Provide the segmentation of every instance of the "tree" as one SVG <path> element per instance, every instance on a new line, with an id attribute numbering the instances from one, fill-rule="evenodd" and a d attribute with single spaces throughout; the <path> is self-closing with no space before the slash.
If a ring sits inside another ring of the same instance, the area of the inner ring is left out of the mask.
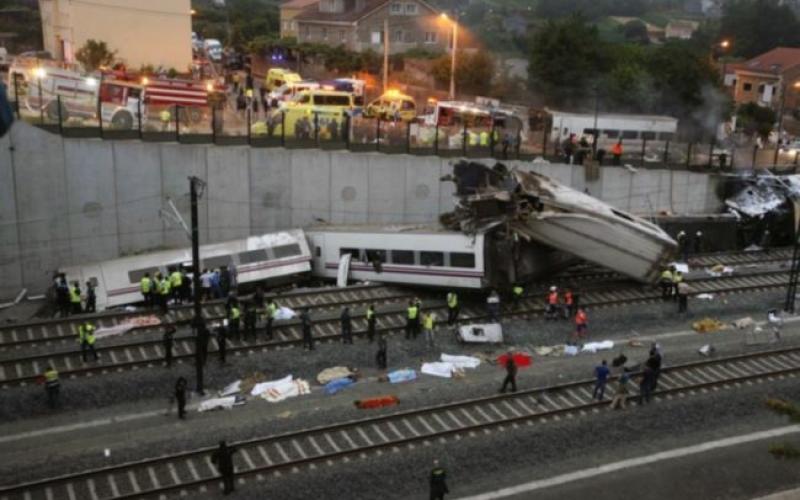
<path id="1" fill-rule="evenodd" d="M 777 116 L 774 110 L 768 107 L 759 106 L 755 103 L 747 103 L 739 106 L 737 110 L 737 126 L 741 128 L 746 134 L 751 135 L 756 133 L 764 139 L 768 136 L 777 120 Z"/>
<path id="2" fill-rule="evenodd" d="M 114 62 L 116 51 L 110 51 L 105 41 L 98 41 L 90 39 L 76 52 L 75 57 L 83 66 L 85 70 L 91 72 L 96 70 L 102 66 L 109 66 Z"/>
<path id="3" fill-rule="evenodd" d="M 459 51 L 457 56 L 456 73 L 456 86 L 459 92 L 474 95 L 488 95 L 491 88 L 492 79 L 494 74 L 494 62 L 491 56 L 485 51 L 480 50 L 473 53 Z M 444 55 L 433 62 L 432 69 L 432 75 L 437 85 L 441 88 L 445 88 L 449 86 L 451 70 L 451 55 Z"/>
<path id="4" fill-rule="evenodd" d="M 574 15 L 567 19 L 556 21 L 548 21 L 532 38 L 529 56 L 529 82 L 533 88 L 541 93 L 557 106 L 578 99 L 589 92 L 590 88 L 609 68 L 610 61 L 606 46 L 600 39 L 596 27 L 587 24 L 581 15 Z"/>
<path id="5" fill-rule="evenodd" d="M 719 31 L 719 38 L 729 38 L 734 40 L 732 51 L 734 55 L 750 58 L 779 46 L 792 47 L 800 47 L 800 23 L 791 8 L 785 4 L 781 5 L 777 0 L 734 0 L 725 5 Z"/>
<path id="6" fill-rule="evenodd" d="M 647 0 L 540 0 L 536 9 L 537 17 L 551 19 L 557 19 L 571 16 L 577 13 L 590 20 L 596 20 L 602 17 L 611 16 L 638 16 L 645 13 L 647 6 Z"/>
<path id="7" fill-rule="evenodd" d="M 621 27 L 626 41 L 643 44 L 648 44 L 650 40 L 649 37 L 647 26 L 643 21 L 637 19 L 627 23 Z"/>

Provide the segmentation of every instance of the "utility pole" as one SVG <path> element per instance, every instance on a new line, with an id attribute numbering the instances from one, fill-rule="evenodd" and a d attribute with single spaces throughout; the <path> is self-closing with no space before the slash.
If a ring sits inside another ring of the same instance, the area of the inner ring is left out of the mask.
<path id="1" fill-rule="evenodd" d="M 388 18 L 384 19 L 383 36 L 384 40 L 383 69 L 383 91 L 385 94 L 388 89 L 388 75 L 389 71 L 388 67 L 389 61 L 389 25 Z"/>
<path id="2" fill-rule="evenodd" d="M 781 138 L 783 131 L 783 120 L 785 108 L 785 99 L 787 90 L 787 86 L 785 82 L 784 82 L 781 88 L 781 96 L 779 112 L 778 117 L 778 131 L 777 135 L 776 146 L 773 162 L 774 166 L 777 166 L 779 155 L 781 143 Z"/>
<path id="3" fill-rule="evenodd" d="M 200 330 L 205 328 L 201 306 L 201 290 L 199 246 L 199 231 L 198 200 L 205 187 L 205 182 L 195 176 L 190 177 L 191 215 L 192 264 L 193 270 L 192 276 L 193 286 L 193 323 L 195 338 L 196 389 L 199 395 L 204 395 L 203 384 L 204 375 L 203 371 L 205 359 L 202 353 L 206 346 L 201 346 L 201 340 L 207 343 L 207 338 L 201 339 Z"/>
<path id="4" fill-rule="evenodd" d="M 455 100 L 455 90 L 456 68 L 457 58 L 458 36 L 458 11 L 456 10 L 454 14 L 452 36 L 453 38 L 451 60 L 451 73 L 449 95 L 450 100 Z"/>

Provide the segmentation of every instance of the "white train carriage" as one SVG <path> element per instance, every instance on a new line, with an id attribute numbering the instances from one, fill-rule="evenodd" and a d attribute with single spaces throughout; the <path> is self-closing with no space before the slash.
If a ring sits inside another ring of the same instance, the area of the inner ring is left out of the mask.
<path id="1" fill-rule="evenodd" d="M 349 279 L 359 281 L 372 281 L 422 286 L 480 289 L 491 281 L 486 258 L 484 234 L 470 235 L 429 227 L 412 226 L 358 227 L 323 227 L 311 228 L 306 231 L 313 253 L 313 275 L 328 279 L 337 279 L 341 257 L 348 254 L 352 256 L 349 265 Z"/>
<path id="2" fill-rule="evenodd" d="M 215 269 L 226 266 L 237 271 L 239 284 L 258 282 L 270 283 L 309 273 L 311 269 L 311 255 L 305 234 L 300 228 L 220 243 L 200 245 L 201 268 Z M 192 262 L 191 247 L 150 253 L 79 266 L 65 267 L 60 270 L 70 282 L 79 280 L 82 290 L 85 282 L 90 281 L 96 285 L 97 301 L 98 308 L 114 307 L 141 301 L 140 282 L 145 273 L 166 275 L 168 267 L 181 266 L 190 276 L 192 272 Z"/>

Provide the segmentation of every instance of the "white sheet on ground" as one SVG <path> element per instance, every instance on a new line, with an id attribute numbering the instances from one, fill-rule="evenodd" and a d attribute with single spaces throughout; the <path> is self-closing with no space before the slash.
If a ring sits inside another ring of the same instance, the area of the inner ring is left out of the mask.
<path id="1" fill-rule="evenodd" d="M 451 355 L 443 353 L 440 358 L 441 362 L 450 363 L 457 367 L 462 368 L 477 368 L 480 364 L 480 359 L 475 357 L 460 355 Z"/>
<path id="2" fill-rule="evenodd" d="M 714 294 L 707 293 L 703 293 L 695 296 L 696 299 L 705 300 L 713 300 L 714 298 Z"/>
<path id="3" fill-rule="evenodd" d="M 212 398 L 201 402 L 198 408 L 198 412 L 202 412 L 220 409 L 231 409 L 234 405 L 236 401 L 236 396 L 230 396 L 228 397 Z"/>
<path id="4" fill-rule="evenodd" d="M 275 313 L 273 317 L 276 320 L 286 320 L 294 318 L 296 315 L 295 311 L 290 308 L 281 306 Z"/>
<path id="5" fill-rule="evenodd" d="M 387 379 L 388 377 L 390 383 L 400 383 L 415 380 L 417 377 L 415 370 L 406 368 L 394 371 L 387 374 Z"/>
<path id="6" fill-rule="evenodd" d="M 614 342 L 609 340 L 600 342 L 592 342 L 584 344 L 582 348 L 581 352 L 585 352 L 594 353 L 601 350 L 609 350 L 614 348 Z"/>
<path id="7" fill-rule="evenodd" d="M 323 369 L 317 376 L 317 380 L 320 384 L 324 385 L 334 380 L 351 376 L 355 373 L 347 367 L 343 366 L 337 366 Z"/>
<path id="8" fill-rule="evenodd" d="M 293 380 L 293 375 L 289 375 L 281 379 L 259 383 L 255 385 L 251 391 L 251 396 L 256 396 L 260 395 L 272 387 L 284 384 L 289 383 Z"/>
<path id="9" fill-rule="evenodd" d="M 451 378 L 455 367 L 452 363 L 436 362 L 432 362 L 428 363 L 423 363 L 420 371 L 425 374 L 440 377 L 447 378 Z"/>
<path id="10" fill-rule="evenodd" d="M 240 379 L 230 384 L 221 390 L 219 394 L 220 397 L 232 396 L 241 392 L 241 386 L 242 380 Z"/>
<path id="11" fill-rule="evenodd" d="M 688 274 L 690 270 L 688 264 L 686 263 L 676 262 L 674 262 L 670 265 L 675 267 L 675 270 L 680 272 L 683 274 Z"/>
<path id="12" fill-rule="evenodd" d="M 287 382 L 272 386 L 262 393 L 261 392 L 261 397 L 269 402 L 279 402 L 289 398 L 311 393 L 310 386 L 308 382 L 302 379 L 296 379 Z"/>

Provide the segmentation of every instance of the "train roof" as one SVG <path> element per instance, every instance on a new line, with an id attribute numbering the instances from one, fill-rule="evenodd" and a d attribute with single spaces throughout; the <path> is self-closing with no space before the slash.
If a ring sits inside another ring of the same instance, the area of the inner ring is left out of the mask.
<path id="1" fill-rule="evenodd" d="M 665 115 L 626 114 L 616 113 L 598 113 L 598 119 L 611 120 L 643 121 L 671 123 L 677 123 L 679 119 Z M 587 113 L 569 112 L 546 108 L 546 112 L 554 116 L 559 116 L 577 118 L 589 118 L 594 119 L 594 113 Z"/>
<path id="2" fill-rule="evenodd" d="M 440 225 L 433 224 L 429 225 L 411 224 L 391 224 L 387 225 L 369 224 L 360 225 L 358 224 L 319 224 L 305 228 L 307 233 L 322 232 L 355 233 L 380 234 L 395 234 L 399 233 L 408 234 L 455 234 L 462 235 L 461 231 L 452 231 Z"/>

